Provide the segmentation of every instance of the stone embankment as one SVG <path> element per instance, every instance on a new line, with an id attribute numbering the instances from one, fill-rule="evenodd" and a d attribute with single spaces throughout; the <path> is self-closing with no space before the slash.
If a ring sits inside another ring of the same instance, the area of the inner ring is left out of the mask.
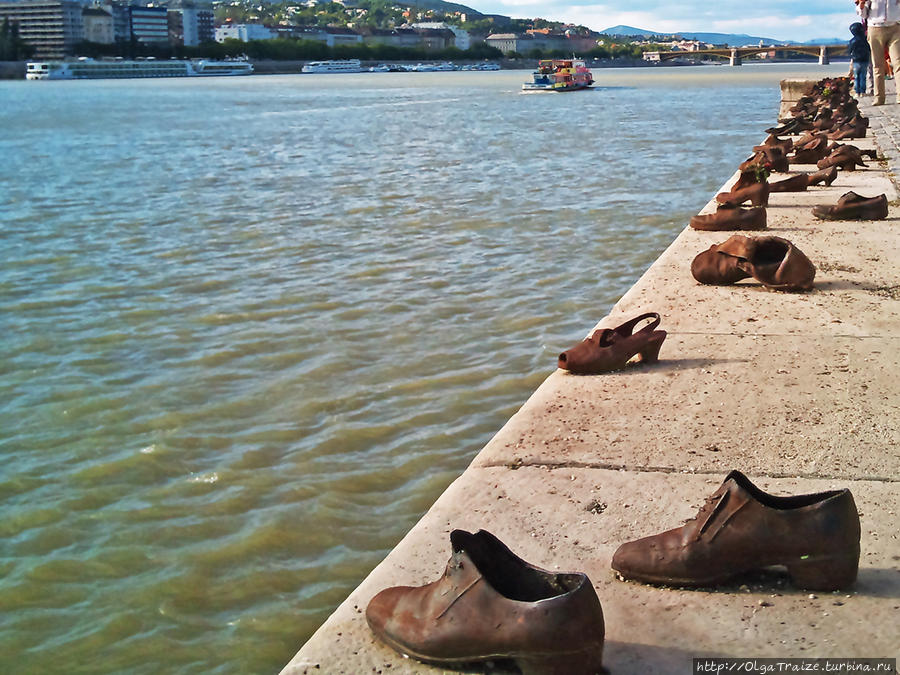
<path id="1" fill-rule="evenodd" d="M 768 209 L 769 233 L 791 240 L 818 266 L 814 290 L 807 293 L 770 292 L 751 280 L 724 287 L 698 285 L 689 273 L 693 256 L 731 233 L 684 230 L 597 326 L 612 327 L 643 312 L 658 311 L 668 336 L 656 365 L 632 365 L 619 372 L 581 377 L 555 370 L 400 543 L 319 629 L 283 671 L 283 675 L 444 672 L 402 657 L 373 638 L 363 611 L 374 593 L 393 585 L 419 585 L 439 578 L 450 555 L 449 532 L 455 528 L 492 531 L 525 560 L 548 569 L 586 572 L 593 582 L 606 615 L 606 665 L 613 674 L 691 672 L 691 657 L 897 657 L 900 650 L 900 376 L 900 208 L 890 174 L 898 165 L 898 107 L 874 107 L 862 106 L 871 119 L 870 138 L 851 141 L 863 149 L 878 146 L 889 159 L 852 172 L 842 171 L 830 187 L 817 186 L 804 193 L 772 193 Z M 735 467 L 771 493 L 794 494 L 849 487 L 856 500 L 862 525 L 860 568 L 856 585 L 840 593 L 800 591 L 777 573 L 762 573 L 713 591 L 658 587 L 617 580 L 609 565 L 619 544 L 683 524 Z M 849 189 L 870 197 L 885 192 L 890 202 L 889 219 L 875 222 L 815 221 L 810 212 L 814 205 L 833 204 Z"/>

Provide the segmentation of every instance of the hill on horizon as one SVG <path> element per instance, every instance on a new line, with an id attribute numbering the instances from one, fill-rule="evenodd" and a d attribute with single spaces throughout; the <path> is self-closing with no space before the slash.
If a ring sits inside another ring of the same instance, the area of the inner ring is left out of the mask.
<path id="1" fill-rule="evenodd" d="M 771 38 L 738 34 L 680 31 L 674 33 L 656 32 L 625 25 L 617 25 L 598 32 L 609 35 L 636 36 L 646 37 L 678 35 L 686 39 L 692 39 L 713 44 L 726 44 L 737 47 L 744 46 L 755 46 L 761 42 L 766 45 L 803 44 L 817 45 L 822 44 L 838 44 L 844 42 L 848 39 L 834 38 L 820 38 L 808 41 L 784 41 Z"/>

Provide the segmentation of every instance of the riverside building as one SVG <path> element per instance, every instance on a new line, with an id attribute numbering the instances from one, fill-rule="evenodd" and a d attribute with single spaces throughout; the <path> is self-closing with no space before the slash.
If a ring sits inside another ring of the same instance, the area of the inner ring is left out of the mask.
<path id="1" fill-rule="evenodd" d="M 69 0 L 26 0 L 18 2 L 0 2 L 0 24 L 5 18 L 18 24 L 19 34 L 23 41 L 34 47 L 36 58 L 61 58 L 73 52 L 75 45 L 85 39 L 83 15 L 83 4 Z"/>

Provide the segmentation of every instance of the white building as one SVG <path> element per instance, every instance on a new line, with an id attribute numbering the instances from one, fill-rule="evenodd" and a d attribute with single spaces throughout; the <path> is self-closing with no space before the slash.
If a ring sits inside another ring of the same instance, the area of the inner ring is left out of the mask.
<path id="1" fill-rule="evenodd" d="M 215 34 L 215 41 L 221 43 L 228 39 L 234 39 L 246 42 L 260 40 L 267 40 L 275 38 L 277 34 L 265 26 L 260 24 L 227 24 L 216 27 Z"/>
<path id="2" fill-rule="evenodd" d="M 454 45 L 461 50 L 466 50 L 470 48 L 471 44 L 469 33 L 465 30 L 459 27 L 442 22 L 422 22 L 413 24 L 411 28 L 433 29 L 442 30 L 440 29 L 449 30 L 455 35 Z"/>

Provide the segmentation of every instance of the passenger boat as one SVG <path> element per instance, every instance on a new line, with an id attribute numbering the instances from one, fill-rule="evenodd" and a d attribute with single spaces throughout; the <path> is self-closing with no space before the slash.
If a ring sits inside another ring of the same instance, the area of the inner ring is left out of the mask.
<path id="1" fill-rule="evenodd" d="M 533 81 L 522 85 L 523 91 L 553 91 L 560 92 L 571 91 L 589 88 L 593 83 L 593 78 L 591 72 L 586 66 L 582 59 L 564 59 L 540 60 L 537 69 L 532 73 Z"/>
<path id="2" fill-rule="evenodd" d="M 253 73 L 253 65 L 246 61 L 217 61 L 198 59 L 189 61 L 173 60 L 141 60 L 105 59 L 97 60 L 82 58 L 72 61 L 28 62 L 26 69 L 26 79 L 31 80 L 56 79 L 62 80 L 83 79 L 153 78 L 168 77 L 243 75 Z"/>
<path id="3" fill-rule="evenodd" d="M 346 59 L 344 60 L 312 61 L 303 66 L 301 70 L 302 73 L 355 73 L 364 72 L 359 59 Z"/>

